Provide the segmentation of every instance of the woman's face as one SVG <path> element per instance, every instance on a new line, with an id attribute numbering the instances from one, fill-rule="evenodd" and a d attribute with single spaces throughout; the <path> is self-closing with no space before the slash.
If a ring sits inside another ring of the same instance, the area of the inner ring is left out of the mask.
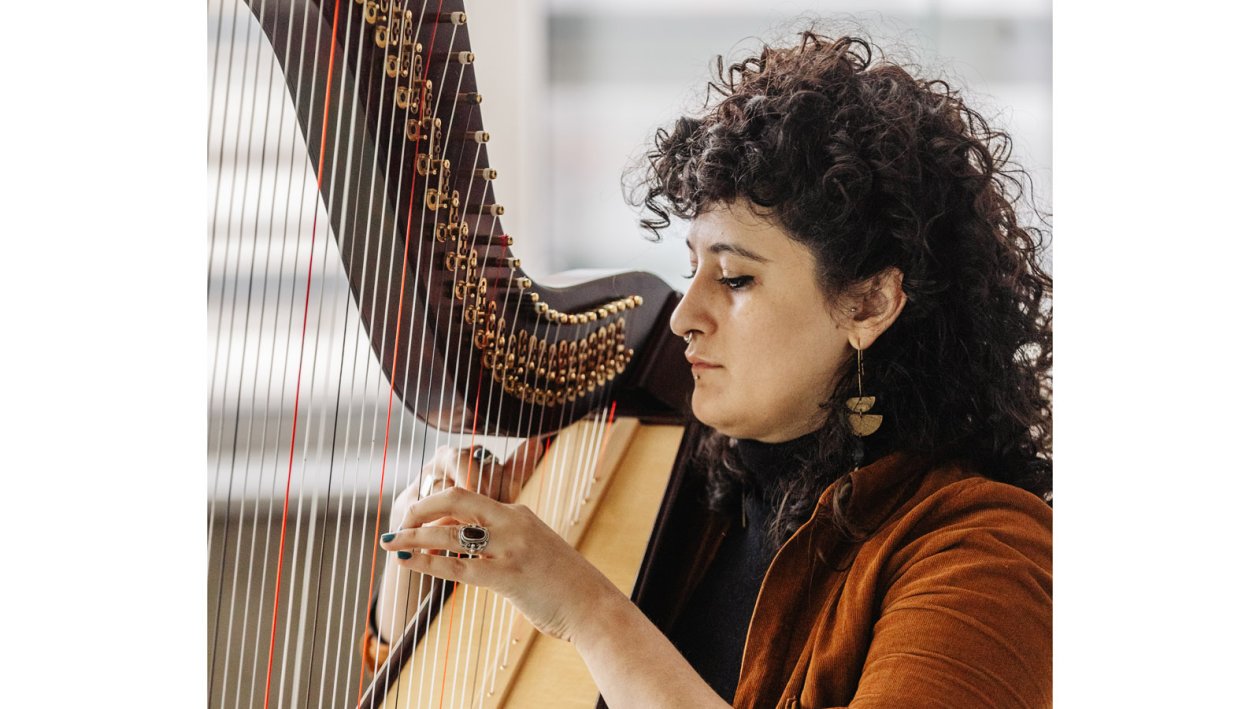
<path id="1" fill-rule="evenodd" d="M 807 247 L 793 240 L 780 228 L 753 214 L 743 202 L 710 209 L 693 220 L 688 240 L 694 280 L 671 317 L 671 330 L 680 336 L 693 335 L 686 352 L 696 382 L 692 402 L 694 414 L 702 422 L 731 437 L 769 442 L 787 441 L 818 429 L 826 418 L 821 406 L 833 391 L 843 364 L 851 356 L 850 331 L 843 328 L 834 316 L 838 307 L 822 291 L 815 277 L 815 259 Z"/>

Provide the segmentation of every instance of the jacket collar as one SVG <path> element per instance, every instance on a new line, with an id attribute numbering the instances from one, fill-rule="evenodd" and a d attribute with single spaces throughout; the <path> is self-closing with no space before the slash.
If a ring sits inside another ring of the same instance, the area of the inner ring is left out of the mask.
<path id="1" fill-rule="evenodd" d="M 844 511 L 853 526 L 867 533 L 872 533 L 897 509 L 906 502 L 907 496 L 913 492 L 914 484 L 931 465 L 926 456 L 903 452 L 894 452 L 885 455 L 830 484 L 821 495 L 813 514 L 801 529 L 815 526 L 819 517 L 826 514 L 834 497 L 843 493 L 847 487 L 847 499 L 843 504 Z"/>

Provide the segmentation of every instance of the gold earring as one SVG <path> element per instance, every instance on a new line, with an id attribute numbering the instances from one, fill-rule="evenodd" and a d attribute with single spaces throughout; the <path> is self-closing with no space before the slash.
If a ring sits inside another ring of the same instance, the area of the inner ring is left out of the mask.
<path id="1" fill-rule="evenodd" d="M 846 407 L 849 411 L 848 420 L 855 434 L 860 437 L 866 437 L 877 431 L 882 423 L 883 416 L 868 414 L 876 402 L 876 397 L 865 395 L 862 383 L 863 368 L 862 359 L 862 349 L 857 349 L 857 361 L 859 396 L 847 399 L 845 403 Z"/>

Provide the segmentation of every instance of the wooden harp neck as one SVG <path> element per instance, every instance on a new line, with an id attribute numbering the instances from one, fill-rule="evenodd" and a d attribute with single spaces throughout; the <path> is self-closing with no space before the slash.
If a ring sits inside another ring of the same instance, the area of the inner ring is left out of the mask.
<path id="1" fill-rule="evenodd" d="M 564 287 L 547 287 L 532 279 L 512 251 L 513 240 L 503 229 L 504 206 L 495 202 L 489 133 L 484 128 L 462 2 L 444 2 L 436 15 L 431 4 L 383 1 L 314 3 L 292 0 L 250 0 L 250 6 L 279 58 L 345 267 L 366 332 L 396 394 L 413 413 L 438 429 L 504 435 L 558 430 L 614 396 L 626 414 L 679 418 L 690 390 L 681 341 L 668 331 L 668 317 L 679 295 L 662 279 L 644 272 L 619 273 Z M 495 417 L 479 416 L 494 407 Z"/>

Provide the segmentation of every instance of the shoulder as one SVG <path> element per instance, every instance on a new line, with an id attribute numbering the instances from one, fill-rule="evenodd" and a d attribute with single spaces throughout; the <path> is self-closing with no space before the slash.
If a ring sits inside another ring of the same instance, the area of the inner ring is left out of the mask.
<path id="1" fill-rule="evenodd" d="M 915 493 L 874 536 L 896 547 L 915 547 L 919 552 L 962 547 L 976 551 L 1003 554 L 1019 552 L 1049 569 L 1052 534 L 1052 510 L 1046 502 L 1031 493 L 1008 484 L 994 481 L 952 465 L 933 470 L 924 476 Z"/>
<path id="2" fill-rule="evenodd" d="M 926 696 L 939 689 L 944 697 L 968 697 L 975 706 L 1040 706 L 1049 704 L 1052 606 L 1051 507 L 1031 493 L 953 468 L 928 472 L 914 494 L 863 547 L 852 569 L 853 591 L 865 595 L 875 624 L 861 683 L 867 697 Z"/>

